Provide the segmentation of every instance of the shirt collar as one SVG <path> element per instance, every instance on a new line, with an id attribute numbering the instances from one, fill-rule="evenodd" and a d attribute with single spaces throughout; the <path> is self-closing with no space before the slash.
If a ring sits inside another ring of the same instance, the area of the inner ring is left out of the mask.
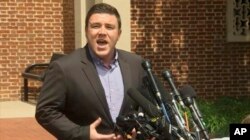
<path id="1" fill-rule="evenodd" d="M 97 65 L 101 65 L 105 67 L 106 67 L 101 59 L 96 56 L 92 50 L 92 48 L 91 50 L 89 46 L 88 48 L 90 53 L 91 58 L 92 58 L 94 63 Z M 115 55 L 110 64 L 110 68 L 118 63 L 115 62 L 118 62 L 118 52 L 116 48 L 115 50 Z"/>

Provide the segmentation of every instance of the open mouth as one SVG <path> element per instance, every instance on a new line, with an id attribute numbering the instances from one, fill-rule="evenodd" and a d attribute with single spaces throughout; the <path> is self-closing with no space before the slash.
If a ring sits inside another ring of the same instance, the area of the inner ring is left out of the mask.
<path id="1" fill-rule="evenodd" d="M 102 39 L 98 39 L 97 42 L 98 45 L 102 46 L 108 44 L 108 42 L 106 40 Z"/>

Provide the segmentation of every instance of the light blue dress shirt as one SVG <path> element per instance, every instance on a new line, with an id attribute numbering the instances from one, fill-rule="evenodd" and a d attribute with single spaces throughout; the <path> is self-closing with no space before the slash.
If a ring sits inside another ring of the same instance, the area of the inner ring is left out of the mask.
<path id="1" fill-rule="evenodd" d="M 106 99 L 108 104 L 110 113 L 113 121 L 116 122 L 116 118 L 118 117 L 120 111 L 124 96 L 124 89 L 123 80 L 119 64 L 118 59 L 118 54 L 117 51 L 113 60 L 109 67 L 107 67 L 103 64 L 102 60 L 95 56 L 91 50 L 92 49 L 89 49 L 98 73 L 100 79 L 105 92 Z"/>

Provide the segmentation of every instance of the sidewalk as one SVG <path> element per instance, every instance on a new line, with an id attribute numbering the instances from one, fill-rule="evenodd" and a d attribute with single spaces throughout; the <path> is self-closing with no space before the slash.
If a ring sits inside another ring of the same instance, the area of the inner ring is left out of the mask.
<path id="1" fill-rule="evenodd" d="M 34 117 L 35 113 L 35 105 L 20 101 L 9 101 L 7 102 L 0 102 L 0 140 L 56 140 L 56 138 L 50 134 L 38 124 Z"/>
<path id="2" fill-rule="evenodd" d="M 29 117 L 34 117 L 35 113 L 35 105 L 20 101 L 8 101 L 6 102 L 0 102 L 0 118 L 12 118 Z"/>

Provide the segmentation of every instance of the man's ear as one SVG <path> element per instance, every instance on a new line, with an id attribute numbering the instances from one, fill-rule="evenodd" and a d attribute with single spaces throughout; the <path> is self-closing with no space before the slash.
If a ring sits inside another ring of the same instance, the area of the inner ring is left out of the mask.
<path id="1" fill-rule="evenodd" d="M 118 32 L 119 38 L 120 38 L 122 32 L 121 28 Z"/>

